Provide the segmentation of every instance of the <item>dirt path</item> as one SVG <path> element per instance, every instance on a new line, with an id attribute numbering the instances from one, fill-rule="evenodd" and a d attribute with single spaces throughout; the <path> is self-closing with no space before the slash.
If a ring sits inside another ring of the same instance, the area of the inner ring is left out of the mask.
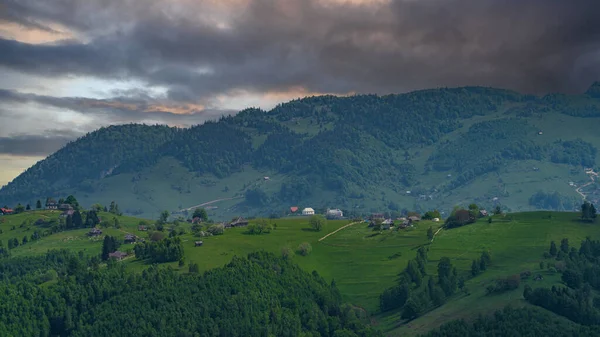
<path id="1" fill-rule="evenodd" d="M 345 225 L 334 231 L 326 235 L 318 240 L 319 242 L 323 240 L 329 236 L 336 233 L 337 232 L 345 228 L 359 223 L 363 223 L 365 221 L 358 221 L 360 222 L 355 222 Z"/>
<path id="2" fill-rule="evenodd" d="M 443 226 L 439 228 L 434 234 L 432 240 L 431 238 L 431 242 L 433 242 L 435 238 L 435 237 L 443 228 Z"/>
<path id="3" fill-rule="evenodd" d="M 595 182 L 594 176 L 598 177 L 599 176 L 598 173 L 597 173 L 592 170 L 586 170 L 585 173 L 588 174 L 591 180 L 592 181 L 577 188 L 576 189 L 575 191 L 582 196 L 583 199 L 586 199 L 586 195 L 580 190 L 587 186 Z"/>
<path id="4" fill-rule="evenodd" d="M 243 196 L 237 196 L 239 197 L 223 198 L 214 200 L 197 205 L 187 208 L 179 210 L 180 212 L 185 211 L 189 211 L 194 209 L 200 207 L 206 206 L 217 202 L 231 200 L 236 199 L 243 198 Z"/>

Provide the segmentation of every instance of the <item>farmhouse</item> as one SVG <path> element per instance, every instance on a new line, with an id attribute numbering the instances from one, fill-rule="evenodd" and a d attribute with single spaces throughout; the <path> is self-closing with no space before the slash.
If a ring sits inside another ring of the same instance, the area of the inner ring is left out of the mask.
<path id="1" fill-rule="evenodd" d="M 381 219 L 381 220 L 385 219 L 385 217 L 383 213 L 372 213 L 371 218 L 370 216 L 370 220 L 372 220 Z"/>
<path id="2" fill-rule="evenodd" d="M 7 215 L 12 214 L 13 212 L 13 210 L 9 208 L 0 208 L 0 214 Z"/>
<path id="3" fill-rule="evenodd" d="M 382 229 L 387 230 L 394 225 L 394 223 L 392 219 L 386 219 L 381 223 L 382 225 Z"/>
<path id="4" fill-rule="evenodd" d="M 419 216 L 411 216 L 407 218 L 409 219 L 408 220 L 412 222 L 417 222 L 421 220 Z"/>
<path id="5" fill-rule="evenodd" d="M 485 217 L 488 216 L 488 212 L 485 210 L 480 210 L 479 212 L 479 216 L 481 217 Z"/>
<path id="6" fill-rule="evenodd" d="M 302 215 L 314 215 L 315 213 L 314 209 L 312 208 L 304 208 L 302 211 Z"/>
<path id="7" fill-rule="evenodd" d="M 109 253 L 109 258 L 113 258 L 120 261 L 120 260 L 129 255 L 126 252 L 116 251 L 112 253 Z"/>
<path id="8" fill-rule="evenodd" d="M 48 201 L 45 206 L 46 206 L 47 211 L 48 210 L 54 210 L 58 209 L 58 204 L 54 201 Z"/>
<path id="9" fill-rule="evenodd" d="M 73 216 L 74 212 L 74 210 L 72 209 L 68 210 L 67 210 L 62 213 L 61 213 L 60 217 L 64 217 L 65 218 L 69 216 Z"/>
<path id="10" fill-rule="evenodd" d="M 58 207 L 58 209 L 64 211 L 71 210 L 73 209 L 72 205 L 68 204 L 60 204 Z"/>
<path id="11" fill-rule="evenodd" d="M 326 215 L 327 218 L 331 219 L 342 218 L 343 216 L 343 212 L 339 209 L 328 209 Z"/>
<path id="12" fill-rule="evenodd" d="M 201 246 L 203 245 L 203 241 L 195 241 L 195 247 Z"/>
<path id="13" fill-rule="evenodd" d="M 238 217 L 228 224 L 227 225 L 226 227 L 243 227 L 248 225 L 248 221 L 242 217 Z"/>
<path id="14" fill-rule="evenodd" d="M 139 225 L 138 227 L 138 231 L 145 231 L 149 230 L 147 228 L 147 226 L 143 225 Z"/>
<path id="15" fill-rule="evenodd" d="M 298 211 L 298 207 L 297 206 L 294 206 L 290 207 L 291 214 L 292 213 L 296 213 Z"/>
<path id="16" fill-rule="evenodd" d="M 90 236 L 98 236 L 102 234 L 102 230 L 101 230 L 97 228 L 94 228 L 92 229 L 88 232 L 89 237 Z"/>
<path id="17" fill-rule="evenodd" d="M 124 242 L 127 243 L 132 243 L 136 241 L 136 239 L 135 235 L 131 234 L 126 234 L 124 238 Z"/>

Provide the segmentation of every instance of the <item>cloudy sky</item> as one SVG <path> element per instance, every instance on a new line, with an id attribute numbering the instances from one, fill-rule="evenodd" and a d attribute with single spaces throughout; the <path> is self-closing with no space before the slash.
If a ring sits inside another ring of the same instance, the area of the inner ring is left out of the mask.
<path id="1" fill-rule="evenodd" d="M 239 0 L 0 0 L 0 185 L 4 184 L 23 170 L 72 139 L 104 125 L 133 122 L 156 123 L 183 126 L 195 124 L 250 106 L 268 109 L 280 102 L 312 94 L 397 93 L 432 87 L 472 85 L 494 86 L 539 94 L 550 92 L 579 93 L 600 77 L 600 0 Z"/>

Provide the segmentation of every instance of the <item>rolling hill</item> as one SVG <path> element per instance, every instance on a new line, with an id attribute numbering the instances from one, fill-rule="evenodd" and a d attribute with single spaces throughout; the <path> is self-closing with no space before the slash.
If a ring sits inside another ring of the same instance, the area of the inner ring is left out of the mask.
<path id="1" fill-rule="evenodd" d="M 427 228 L 437 229 L 441 223 L 420 221 L 413 228 L 375 231 L 364 223 L 355 223 L 347 227 L 350 221 L 327 221 L 320 232 L 311 230 L 306 217 L 267 220 L 275 227 L 270 233 L 261 235 L 248 235 L 246 228 L 227 229 L 224 234 L 202 238 L 204 245 L 197 248 L 194 243 L 198 238 L 192 233 L 189 223 L 169 224 L 164 229 L 173 227 L 181 240 L 184 252 L 185 265 L 174 262 L 164 264 L 180 275 L 188 275 L 188 266 L 195 264 L 200 272 L 217 270 L 230 265 L 235 256 L 243 257 L 261 250 L 280 256 L 288 248 L 292 253 L 286 258 L 309 274 L 315 270 L 328 284 L 334 280 L 343 301 L 369 316 L 371 325 L 389 336 L 412 336 L 424 333 L 458 319 L 470 322 L 482 314 L 488 317 L 499 317 L 491 314 L 509 305 L 516 309 L 525 308 L 532 315 L 538 310 L 544 319 L 554 322 L 557 329 L 571 329 L 574 323 L 532 305 L 522 297 L 525 287 L 563 287 L 558 265 L 563 262 L 544 255 L 552 241 L 559 243 L 565 238 L 575 250 L 587 237 L 596 238 L 600 235 L 600 228 L 597 224 L 578 221 L 578 213 L 545 211 L 494 215 L 491 223 L 485 218 L 467 226 L 439 231 L 432 242 L 427 239 Z M 103 235 L 95 238 L 87 235 L 89 228 L 53 232 L 53 227 L 59 223 L 57 211 L 29 211 L 24 213 L 0 217 L 0 247 L 6 247 L 7 242 L 17 239 L 21 244 L 10 249 L 10 258 L 0 258 L 0 268 L 7 268 L 2 264 L 19 263 L 20 259 L 41 257 L 52 249 L 66 249 L 74 253 L 81 252 L 79 259 L 100 255 L 104 235 L 116 236 L 120 242 L 128 232 L 144 238 L 150 233 L 138 231 L 137 225 L 143 219 L 100 212 L 100 216 L 111 224 L 114 217 L 120 225 L 102 227 Z M 420 247 L 426 247 L 428 256 L 425 268 L 428 275 L 437 278 L 439 261 L 445 257 L 449 258 L 458 275 L 466 280 L 464 290 L 449 296 L 444 304 L 423 312 L 420 317 L 408 321 L 402 318 L 399 310 L 380 311 L 380 296 L 384 290 L 398 282 L 398 275 L 416 255 Z M 487 294 L 487 288 L 498 280 L 529 271 L 533 276 L 523 276 L 517 288 L 495 294 Z M 156 267 L 131 255 L 118 264 L 137 274 L 147 275 L 156 271 Z M 471 261 L 479 257 L 482 251 L 490 252 L 492 261 L 487 270 L 473 277 L 471 273 Z M 304 241 L 312 245 L 312 252 L 305 256 L 293 251 Z M 121 244 L 120 251 L 131 251 L 135 245 Z M 36 232 L 42 236 L 22 243 L 21 238 L 33 236 Z M 36 280 L 45 274 L 36 273 Z M 540 275 L 544 278 L 540 280 L 533 275 Z"/>
<path id="2" fill-rule="evenodd" d="M 319 96 L 290 101 L 271 110 L 247 109 L 235 115 L 185 129 L 164 126 L 124 125 L 102 128 L 79 138 L 30 168 L 0 190 L 0 205 L 34 204 L 36 200 L 73 194 L 85 207 L 97 201 L 107 205 L 113 199 L 125 206 L 124 213 L 154 218 L 164 209 L 174 212 L 213 201 L 208 208 L 212 218 L 223 219 L 238 215 L 284 215 L 291 206 L 312 207 L 318 210 L 333 206 L 351 213 L 420 211 L 436 208 L 447 212 L 455 205 L 474 201 L 487 208 L 499 204 L 507 210 L 522 211 L 539 209 L 574 210 L 584 196 L 596 202 L 600 194 L 593 169 L 598 167 L 597 148 L 600 144 L 600 135 L 597 131 L 600 120 L 600 82 L 581 95 L 552 94 L 540 97 L 494 88 L 472 87 L 435 89 L 388 96 L 360 95 L 347 97 Z"/>

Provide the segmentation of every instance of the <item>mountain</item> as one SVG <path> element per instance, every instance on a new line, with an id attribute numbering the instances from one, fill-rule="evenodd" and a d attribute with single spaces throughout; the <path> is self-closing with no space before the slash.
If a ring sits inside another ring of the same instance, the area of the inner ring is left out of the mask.
<path id="1" fill-rule="evenodd" d="M 457 204 L 475 202 L 486 207 L 501 206 L 515 211 L 538 209 L 570 210 L 579 206 L 583 194 L 593 201 L 600 197 L 593 172 L 583 170 L 598 167 L 597 150 L 600 140 L 597 128 L 600 117 L 600 82 L 581 95 L 552 94 L 540 97 L 500 89 L 477 87 L 431 89 L 396 95 L 318 96 L 291 101 L 268 111 L 251 108 L 221 119 L 185 129 L 164 126 L 124 125 L 106 127 L 83 136 L 30 168 L 0 190 L 0 204 L 28 203 L 34 206 L 36 200 L 73 194 L 84 205 L 117 201 L 126 213 L 155 217 L 163 210 L 175 211 L 214 201 L 205 205 L 213 218 L 229 218 L 234 215 L 285 214 L 290 206 L 313 207 L 318 211 L 327 207 L 340 208 L 353 214 L 377 211 L 399 212 L 409 210 L 423 211 L 435 208 L 447 211 Z"/>

